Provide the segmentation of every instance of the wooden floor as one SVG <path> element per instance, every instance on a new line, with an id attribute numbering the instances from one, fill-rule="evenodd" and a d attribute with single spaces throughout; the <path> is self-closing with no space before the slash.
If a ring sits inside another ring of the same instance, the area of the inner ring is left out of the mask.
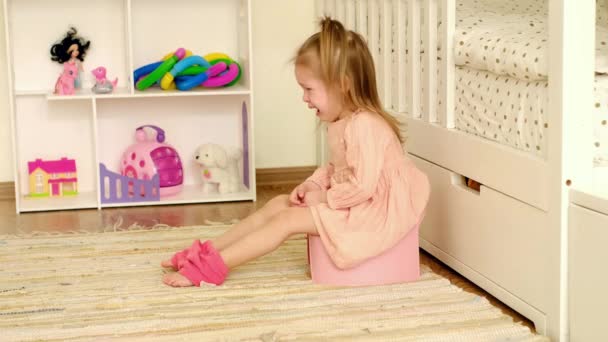
<path id="1" fill-rule="evenodd" d="M 186 205 L 113 208 L 99 210 L 78 210 L 15 214 L 15 202 L 11 200 L 0 200 L 0 235 L 4 234 L 25 233 L 41 231 L 52 232 L 66 232 L 76 230 L 83 230 L 93 232 L 103 231 L 109 227 L 125 228 L 134 224 L 142 226 L 153 226 L 157 224 L 165 224 L 171 226 L 180 226 L 199 225 L 209 221 L 216 222 L 228 222 L 234 219 L 242 219 L 267 202 L 270 198 L 283 193 L 288 193 L 294 185 L 284 185 L 282 186 L 268 186 L 258 187 L 258 200 L 254 202 L 240 202 Z M 467 291 L 486 297 L 493 304 L 515 320 L 533 329 L 533 324 L 485 292 L 427 253 L 421 250 L 421 263 L 427 265 L 437 273 L 447 278 L 454 284 Z"/>

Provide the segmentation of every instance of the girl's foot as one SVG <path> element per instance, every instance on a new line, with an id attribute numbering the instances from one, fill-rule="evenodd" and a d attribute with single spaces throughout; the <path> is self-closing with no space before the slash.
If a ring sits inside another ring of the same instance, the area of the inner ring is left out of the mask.
<path id="1" fill-rule="evenodd" d="M 187 248 L 183 250 L 174 254 L 171 259 L 168 259 L 161 262 L 161 266 L 163 267 L 170 268 L 176 271 L 182 267 L 187 257 L 188 252 L 190 248 Z"/>
<path id="2" fill-rule="evenodd" d="M 175 254 L 171 259 L 162 261 L 160 266 L 167 267 L 171 267 L 175 270 L 179 270 L 179 273 L 167 274 L 163 276 L 163 282 L 168 285 L 176 287 L 197 286 L 202 282 L 220 285 L 224 282 L 229 270 L 218 251 L 213 247 L 210 241 L 201 244 L 200 240 L 195 240 L 191 247 Z"/>
<path id="3" fill-rule="evenodd" d="M 165 274 L 163 277 L 163 282 L 168 285 L 170 286 L 177 287 L 184 287 L 193 286 L 193 283 L 188 279 L 182 275 L 176 272 L 176 273 Z M 170 260 L 169 263 L 170 265 Z"/>

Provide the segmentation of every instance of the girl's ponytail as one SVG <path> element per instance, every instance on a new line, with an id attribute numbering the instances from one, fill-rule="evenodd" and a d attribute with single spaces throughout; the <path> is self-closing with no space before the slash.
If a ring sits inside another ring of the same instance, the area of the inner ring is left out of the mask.
<path id="1" fill-rule="evenodd" d="M 341 80 L 346 73 L 347 60 L 347 56 L 346 52 L 348 48 L 347 39 L 347 32 L 341 23 L 328 17 L 323 17 L 320 22 L 319 49 L 321 73 L 324 79 L 328 84 L 332 84 Z"/>

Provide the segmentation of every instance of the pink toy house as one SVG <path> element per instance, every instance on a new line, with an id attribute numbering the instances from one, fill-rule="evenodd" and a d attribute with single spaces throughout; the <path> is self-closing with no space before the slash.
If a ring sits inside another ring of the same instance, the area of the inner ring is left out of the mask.
<path id="1" fill-rule="evenodd" d="M 77 195 L 77 179 L 76 164 L 74 159 L 69 159 L 63 157 L 59 160 L 55 160 L 45 161 L 41 159 L 37 159 L 34 161 L 28 162 L 28 166 L 30 197 L 51 197 L 73 195 Z"/>

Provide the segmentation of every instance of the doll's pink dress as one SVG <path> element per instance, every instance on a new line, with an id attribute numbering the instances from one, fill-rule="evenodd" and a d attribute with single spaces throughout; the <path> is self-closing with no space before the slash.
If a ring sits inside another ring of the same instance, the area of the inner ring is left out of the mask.
<path id="1" fill-rule="evenodd" d="M 327 190 L 327 203 L 323 203 L 310 208 L 319 234 L 326 250 L 336 266 L 343 269 L 353 267 L 369 258 L 380 254 L 393 246 L 421 221 L 430 193 L 430 186 L 427 178 L 406 155 L 399 141 L 388 124 L 379 115 L 359 110 L 353 115 L 329 124 L 327 137 L 330 150 L 330 161 L 328 165 L 318 168 L 308 180 L 312 181 Z"/>

